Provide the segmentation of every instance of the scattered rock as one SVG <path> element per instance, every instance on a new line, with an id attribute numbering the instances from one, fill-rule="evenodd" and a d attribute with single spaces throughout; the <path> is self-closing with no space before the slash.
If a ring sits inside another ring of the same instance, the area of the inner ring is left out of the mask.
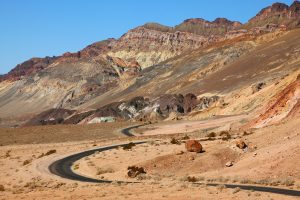
<path id="1" fill-rule="evenodd" d="M 242 140 L 238 140 L 237 142 L 236 140 L 236 146 L 241 149 L 245 149 L 247 147 L 246 143 Z"/>
<path id="2" fill-rule="evenodd" d="M 193 156 L 189 156 L 188 160 L 189 159 L 191 161 L 195 160 L 195 157 Z"/>
<path id="3" fill-rule="evenodd" d="M 133 178 L 135 178 L 137 175 L 142 174 L 146 174 L 146 172 L 143 167 L 131 166 L 128 167 L 128 171 L 127 173 L 128 177 Z"/>
<path id="4" fill-rule="evenodd" d="M 225 165 L 226 167 L 230 167 L 233 166 L 233 162 L 231 161 L 227 162 Z"/>
<path id="5" fill-rule="evenodd" d="M 253 157 L 257 156 L 257 153 L 255 153 L 254 152 Z"/>
<path id="6" fill-rule="evenodd" d="M 198 141 L 194 140 L 187 140 L 185 146 L 187 151 L 191 152 L 195 152 L 199 153 L 202 152 L 202 146 Z"/>

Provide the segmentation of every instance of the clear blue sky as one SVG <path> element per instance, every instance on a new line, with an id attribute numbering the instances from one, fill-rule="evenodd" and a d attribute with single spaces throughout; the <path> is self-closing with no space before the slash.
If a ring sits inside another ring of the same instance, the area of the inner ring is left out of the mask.
<path id="1" fill-rule="evenodd" d="M 0 74 L 6 73 L 18 64 L 32 57 L 39 57 L 59 55 L 67 51 L 73 52 L 77 51 L 94 42 L 98 41 L 111 37 L 117 38 L 130 29 L 148 22 L 157 22 L 166 25 L 173 26 L 183 21 L 184 19 L 200 17 L 208 20 L 212 20 L 218 17 L 225 17 L 231 20 L 236 20 L 245 22 L 263 8 L 277 1 L 275 0 L 0 0 Z M 280 2 L 291 4 L 294 0 L 281 0 Z"/>

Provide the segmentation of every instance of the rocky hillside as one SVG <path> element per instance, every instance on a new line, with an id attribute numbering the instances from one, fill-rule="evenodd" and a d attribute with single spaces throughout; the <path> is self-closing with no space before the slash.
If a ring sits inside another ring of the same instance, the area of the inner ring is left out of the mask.
<path id="1" fill-rule="evenodd" d="M 245 113 L 259 113 L 258 104 L 271 104 L 266 100 L 277 95 L 285 88 L 277 86 L 292 82 L 281 81 L 288 74 L 294 74 L 299 65 L 299 31 L 294 29 L 299 26 L 299 2 L 295 1 L 291 6 L 278 3 L 264 9 L 247 23 L 243 24 L 223 18 L 218 18 L 212 22 L 202 19 L 189 19 L 174 27 L 169 27 L 154 23 L 149 23 L 131 30 L 118 39 L 108 39 L 104 41 L 94 43 L 75 53 L 66 53 L 58 57 L 33 58 L 17 66 L 9 73 L 0 77 L 0 125 L 19 125 L 25 123 L 29 125 L 67 123 L 88 123 L 96 118 L 112 116 L 119 120 L 157 120 L 187 118 L 196 119 L 211 117 L 217 115 L 229 115 Z"/>
<path id="2" fill-rule="evenodd" d="M 249 20 L 245 27 L 249 28 L 250 27 L 258 27 L 268 25 L 272 27 L 283 26 L 287 26 L 285 27 L 292 28 L 299 27 L 300 23 L 300 2 L 298 1 L 294 1 L 289 7 L 288 5 L 281 3 L 276 3 L 260 11 L 256 16 Z"/>

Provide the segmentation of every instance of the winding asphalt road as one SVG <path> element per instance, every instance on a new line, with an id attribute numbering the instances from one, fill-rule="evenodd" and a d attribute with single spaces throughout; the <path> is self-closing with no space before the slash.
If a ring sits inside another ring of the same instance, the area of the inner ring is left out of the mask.
<path id="1" fill-rule="evenodd" d="M 111 146 L 103 147 L 86 151 L 71 155 L 62 159 L 56 161 L 49 166 L 49 171 L 53 174 L 54 174 L 63 178 L 69 179 L 77 181 L 87 182 L 96 183 L 110 183 L 113 181 L 107 180 L 103 180 L 95 179 L 83 176 L 75 173 L 72 169 L 72 165 L 77 161 L 83 158 L 91 155 L 98 151 L 99 152 L 101 152 L 120 147 L 127 145 L 128 143 L 124 144 L 114 145 Z M 140 142 L 135 142 L 135 144 L 141 144 L 146 142 L 142 141 Z"/>
<path id="2" fill-rule="evenodd" d="M 73 163 L 85 157 L 93 154 L 98 151 L 101 152 L 116 148 L 121 147 L 128 144 L 128 143 L 124 144 L 121 144 L 102 147 L 86 151 L 71 155 L 62 159 L 56 161 L 49 166 L 49 170 L 51 173 L 64 178 L 76 181 L 95 183 L 110 183 L 114 181 L 108 180 L 101 180 L 83 176 L 75 173 L 72 168 Z M 227 184 L 222 184 L 229 188 L 236 188 L 238 187 L 243 190 L 247 190 L 272 193 L 284 195 L 295 196 L 300 197 L 300 191 L 296 190 L 286 189 L 282 188 L 266 187 L 250 185 Z M 130 127 L 122 130 L 122 132 L 128 136 L 131 134 L 129 130 L 139 126 L 133 126 L 135 127 Z M 217 186 L 221 184 L 209 183 L 208 186 Z M 134 144 L 141 144 L 146 142 L 144 140 L 139 142 L 134 142 Z M 125 182 L 128 183 L 139 183 L 137 182 Z M 193 183 L 196 184 L 204 184 L 202 183 Z M 124 181 L 119 181 L 117 182 L 121 183 Z"/>

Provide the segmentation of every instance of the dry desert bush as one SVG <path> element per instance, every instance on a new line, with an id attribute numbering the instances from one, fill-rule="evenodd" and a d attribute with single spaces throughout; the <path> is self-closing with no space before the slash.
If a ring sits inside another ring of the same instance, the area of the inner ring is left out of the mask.
<path id="1" fill-rule="evenodd" d="M 103 168 L 99 168 L 98 166 L 96 173 L 96 175 L 100 175 L 108 173 L 114 173 L 115 171 L 115 170 L 109 167 L 104 169 Z"/>
<path id="2" fill-rule="evenodd" d="M 221 130 L 220 135 L 222 138 L 222 140 L 228 141 L 227 140 L 231 139 L 231 136 L 229 132 L 227 131 L 222 131 Z"/>
<path id="3" fill-rule="evenodd" d="M 124 151 L 125 150 L 130 150 L 135 146 L 137 146 L 133 143 L 131 142 L 127 144 L 122 147 Z"/>
<path id="4" fill-rule="evenodd" d="M 30 159 L 26 160 L 23 162 L 23 166 L 30 164 L 32 161 L 33 160 L 28 160 Z"/>
<path id="5" fill-rule="evenodd" d="M 171 144 L 175 144 L 180 145 L 182 143 L 180 141 L 175 138 L 172 138 L 170 142 Z"/>
<path id="6" fill-rule="evenodd" d="M 213 138 L 217 136 L 218 135 L 214 132 L 211 132 L 207 134 L 206 137 Z"/>

